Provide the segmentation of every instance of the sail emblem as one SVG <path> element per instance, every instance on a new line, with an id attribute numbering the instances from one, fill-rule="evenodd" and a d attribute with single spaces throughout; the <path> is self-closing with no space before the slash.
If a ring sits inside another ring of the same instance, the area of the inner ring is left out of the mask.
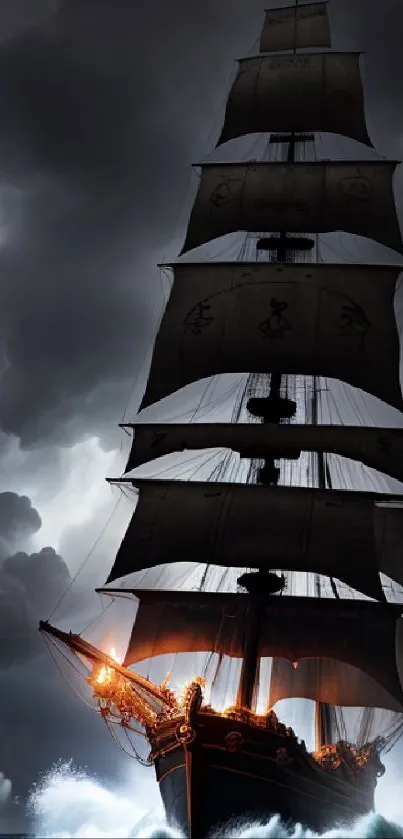
<path id="1" fill-rule="evenodd" d="M 366 178 L 359 174 L 355 176 L 349 176 L 341 179 L 339 185 L 339 190 L 348 203 L 355 201 L 370 203 L 373 192 L 373 185 L 368 178 Z"/>
<path id="2" fill-rule="evenodd" d="M 299 55 L 295 55 L 285 56 L 281 55 L 280 57 L 274 57 L 268 64 L 269 68 L 272 70 L 287 68 L 293 68 L 295 67 L 299 69 L 310 69 L 311 63 L 311 56 Z"/>
<path id="3" fill-rule="evenodd" d="M 366 315 L 362 307 L 350 300 L 347 304 L 342 305 L 341 313 L 338 322 L 339 333 L 344 337 L 358 337 L 361 344 L 362 344 L 367 333 L 371 326 L 371 324 Z"/>
<path id="4" fill-rule="evenodd" d="M 288 302 L 278 300 L 273 297 L 270 300 L 270 316 L 260 324 L 259 328 L 265 337 L 276 338 L 282 338 L 287 330 L 291 329 L 291 324 L 284 315 L 285 310 L 288 308 Z"/>
<path id="5" fill-rule="evenodd" d="M 190 332 L 195 335 L 199 335 L 214 321 L 214 317 L 209 316 L 208 313 L 211 309 L 211 305 L 205 301 L 201 301 L 189 311 L 184 320 L 185 330 Z"/>
<path id="6" fill-rule="evenodd" d="M 210 197 L 210 203 L 217 208 L 219 208 L 225 204 L 231 197 L 231 189 L 228 181 L 223 181 L 214 189 Z"/>

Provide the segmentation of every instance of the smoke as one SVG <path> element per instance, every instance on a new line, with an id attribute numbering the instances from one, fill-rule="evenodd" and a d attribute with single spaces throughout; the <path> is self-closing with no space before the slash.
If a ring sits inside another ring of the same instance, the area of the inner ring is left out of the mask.
<path id="1" fill-rule="evenodd" d="M 56 767 L 44 777 L 30 795 L 29 808 L 33 816 L 36 838 L 51 837 L 58 839 L 113 839 L 175 839 L 182 839 L 183 833 L 170 827 L 166 823 L 154 780 L 150 778 L 150 787 L 146 789 L 143 780 L 136 786 L 134 782 L 130 793 L 108 790 L 95 779 L 80 771 L 74 770 L 70 763 Z M 388 821 L 380 814 L 369 814 L 348 827 L 336 827 L 320 835 L 299 826 L 285 827 L 276 815 L 266 824 L 252 824 L 242 827 L 229 825 L 225 833 L 219 833 L 222 839 L 311 839 L 396 839 L 403 836 L 403 827 Z"/>

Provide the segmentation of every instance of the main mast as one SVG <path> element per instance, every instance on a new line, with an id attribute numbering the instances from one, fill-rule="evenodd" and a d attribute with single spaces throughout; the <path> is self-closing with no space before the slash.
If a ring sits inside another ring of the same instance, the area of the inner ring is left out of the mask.
<path id="1" fill-rule="evenodd" d="M 318 751 L 322 746 L 332 742 L 332 710 L 329 704 L 315 701 L 315 747 Z M 323 490 L 327 489 L 325 462 L 323 450 L 315 453 L 316 457 L 318 478 L 318 487 Z M 313 381 L 312 410 L 312 425 L 318 425 L 318 396 L 320 391 L 318 387 L 318 377 L 314 376 Z M 317 597 L 321 597 L 321 584 L 319 575 L 315 575 L 315 584 Z M 337 598 L 339 597 L 332 577 L 330 577 L 331 586 L 334 593 Z"/>
<path id="2" fill-rule="evenodd" d="M 259 642 L 265 599 L 251 594 L 252 601 L 250 622 L 248 626 L 237 699 L 237 705 L 250 710 L 255 704 L 260 663 Z M 282 420 L 291 418 L 296 409 L 296 404 L 290 400 L 281 398 L 283 375 L 279 371 L 271 374 L 268 398 L 249 400 L 248 406 L 252 414 L 260 416 L 263 422 L 271 421 L 277 424 Z M 272 254 L 275 246 L 277 263 L 287 262 L 290 253 L 307 251 L 313 248 L 314 242 L 306 237 L 299 239 L 295 237 L 289 238 L 288 232 L 282 231 L 277 240 L 273 237 L 260 240 L 257 244 L 257 250 L 267 250 Z M 317 748 L 331 740 L 331 713 L 327 704 L 315 702 L 315 739 Z M 314 142 L 314 135 L 303 135 L 298 138 L 294 129 L 289 136 L 275 135 L 270 141 L 287 145 L 286 160 L 288 164 L 294 164 L 296 157 L 296 143 Z M 259 470 L 259 478 L 263 483 L 277 484 L 281 470 L 276 466 L 274 458 L 266 459 L 263 468 Z M 318 466 L 318 486 L 322 489 L 326 488 L 323 453 L 316 453 Z M 297 11 L 299 0 L 295 0 L 294 29 L 294 39 L 293 54 L 297 54 Z M 317 404 L 316 377 L 314 377 L 313 422 L 317 424 Z M 317 597 L 321 595 L 319 577 L 316 576 Z M 259 414 L 259 402 L 263 412 Z"/>

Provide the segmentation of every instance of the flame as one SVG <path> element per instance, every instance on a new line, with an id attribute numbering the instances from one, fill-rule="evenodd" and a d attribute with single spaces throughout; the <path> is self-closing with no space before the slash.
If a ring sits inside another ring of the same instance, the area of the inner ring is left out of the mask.
<path id="1" fill-rule="evenodd" d="M 107 676 L 107 670 L 110 670 L 104 666 L 102 666 L 97 677 L 96 681 L 99 685 L 105 683 Z"/>
<path id="2" fill-rule="evenodd" d="M 115 674 L 115 673 L 112 667 L 106 665 L 102 665 L 95 680 L 97 684 L 104 685 L 111 682 Z M 112 658 L 116 663 L 121 664 L 121 658 L 117 655 L 116 650 L 113 646 L 109 651 L 110 658 Z"/>
<path id="3" fill-rule="evenodd" d="M 112 648 L 111 646 L 109 654 L 111 658 L 119 664 L 123 663 L 122 662 L 122 658 L 117 655 L 116 650 L 113 646 Z"/>

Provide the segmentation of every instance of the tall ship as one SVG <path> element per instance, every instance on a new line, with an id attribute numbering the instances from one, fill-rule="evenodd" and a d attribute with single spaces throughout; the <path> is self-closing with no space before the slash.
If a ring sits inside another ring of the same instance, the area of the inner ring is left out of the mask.
<path id="1" fill-rule="evenodd" d="M 399 344 L 395 299 L 402 243 L 393 194 L 394 161 L 385 160 L 373 147 L 367 130 L 359 53 L 332 51 L 327 3 L 297 3 L 266 10 L 257 54 L 241 59 L 228 98 L 214 162 L 200 163 L 198 185 L 180 257 L 162 269 L 172 277 L 169 299 L 159 327 L 140 412 L 191 384 L 202 382 L 195 409 L 181 422 L 163 416 L 163 404 L 153 408 L 159 422 L 138 418 L 125 426 L 133 438 L 125 472 L 112 482 L 132 492 L 134 511 L 104 588 L 98 589 L 107 598 L 132 600 L 135 617 L 123 660 L 80 635 L 41 621 L 40 631 L 79 670 L 91 702 L 117 740 L 129 743 L 132 755 L 154 767 L 168 821 L 192 839 L 202 839 L 233 820 L 266 820 L 277 813 L 285 823 L 300 823 L 317 832 L 373 811 L 376 783 L 384 771 L 382 756 L 403 733 L 403 496 L 403 431 L 398 421 L 385 428 L 373 420 L 372 404 L 398 417 L 403 408 L 399 374 Z M 362 153 L 349 159 L 318 158 L 321 135 L 339 136 Z M 313 738 L 308 744 L 296 733 L 298 707 Z M 165 477 L 186 452 L 186 479 Z M 135 477 L 154 460 L 158 477 Z M 349 247 L 323 245 L 338 233 Z M 250 149 L 242 159 L 231 160 L 234 148 Z M 170 586 L 161 588 L 160 566 Z M 156 661 L 160 678 L 149 676 Z M 174 679 L 177 666 L 183 688 Z"/>

